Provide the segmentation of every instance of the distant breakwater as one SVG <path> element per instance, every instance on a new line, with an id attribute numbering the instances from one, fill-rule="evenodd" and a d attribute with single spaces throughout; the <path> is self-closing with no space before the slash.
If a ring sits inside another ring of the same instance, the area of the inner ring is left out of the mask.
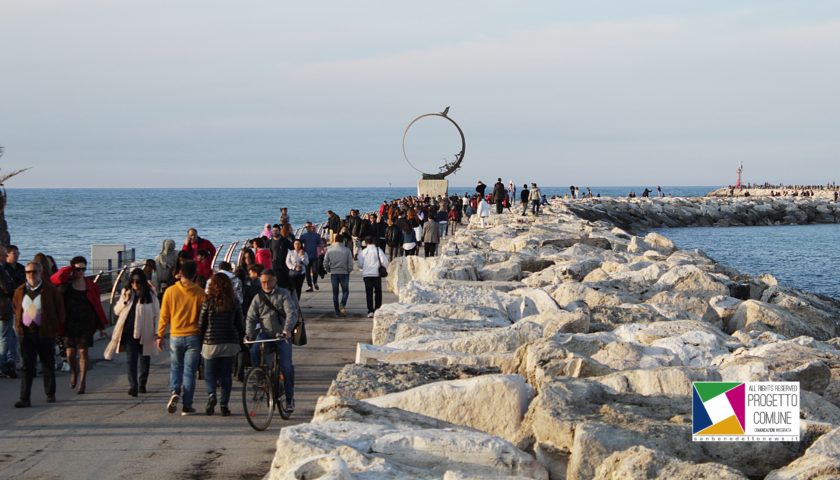
<path id="1" fill-rule="evenodd" d="M 599 198 L 564 201 L 561 205 L 578 217 L 590 221 L 605 221 L 622 228 L 637 232 L 654 228 L 671 227 L 718 226 L 760 226 L 840 223 L 840 204 L 824 198 L 756 197 L 744 197 L 726 198 L 714 197 L 692 198 Z"/>

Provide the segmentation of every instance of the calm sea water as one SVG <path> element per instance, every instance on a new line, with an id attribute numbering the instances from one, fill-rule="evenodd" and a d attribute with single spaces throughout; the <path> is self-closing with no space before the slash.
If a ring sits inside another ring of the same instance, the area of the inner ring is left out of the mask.
<path id="1" fill-rule="evenodd" d="M 324 222 L 328 208 L 343 216 L 352 208 L 374 212 L 382 201 L 414 194 L 414 187 L 386 188 L 216 189 L 8 189 L 7 219 L 13 243 L 19 246 L 25 261 L 39 251 L 52 255 L 63 265 L 76 255 L 90 256 L 90 245 L 100 243 L 119 243 L 135 249 L 138 259 L 151 258 L 157 254 L 164 239 L 172 238 L 180 245 L 189 227 L 197 227 L 200 235 L 211 240 L 216 245 L 258 236 L 266 222 L 275 223 L 279 218 L 280 207 L 287 206 L 293 226 L 300 226 L 304 221 Z M 702 227 L 659 230 L 683 249 L 699 248 L 720 262 L 750 274 L 771 273 L 783 284 L 840 298 L 840 250 L 836 247 L 840 234 L 840 225 L 816 225 L 810 226 L 739 227 L 724 228 Z M 664 193 L 676 196 L 701 196 L 718 187 L 670 187 L 663 187 Z M 606 196 L 625 196 L 631 191 L 641 192 L 645 187 L 624 186 L 620 187 L 591 187 L 593 192 Z M 542 187 L 547 196 L 567 194 L 569 187 Z M 452 187 L 451 193 L 473 192 L 473 187 Z"/>
<path id="2" fill-rule="evenodd" d="M 657 231 L 673 240 L 678 247 L 684 249 L 699 248 L 720 263 L 730 266 L 744 273 L 753 274 L 769 273 L 775 276 L 782 285 L 824 294 L 840 299 L 840 249 L 837 244 L 840 239 L 840 224 L 820 225 L 741 227 L 702 227 L 661 229 Z"/>
<path id="3" fill-rule="evenodd" d="M 265 223 L 277 223 L 281 207 L 287 207 L 293 227 L 301 226 L 305 221 L 322 222 L 326 220 L 326 210 L 331 209 L 343 217 L 353 207 L 365 212 L 377 210 L 382 201 L 417 194 L 414 187 L 378 188 L 218 189 L 9 189 L 6 216 L 13 244 L 21 248 L 21 258 L 26 261 L 39 251 L 51 255 L 63 266 L 76 254 L 90 258 L 91 244 L 124 244 L 129 248 L 134 248 L 138 259 L 153 258 L 159 251 L 164 239 L 174 239 L 180 247 L 189 227 L 196 227 L 201 235 L 217 245 L 254 237 L 260 234 Z M 701 196 L 718 187 L 663 187 L 663 192 L 677 196 Z M 624 186 L 620 187 L 591 187 L 593 192 L 606 196 L 624 196 L 631 191 L 641 192 L 645 187 Z M 549 196 L 567 193 L 569 187 L 542 187 L 542 192 Z M 450 187 L 450 193 L 473 192 L 474 187 Z"/>

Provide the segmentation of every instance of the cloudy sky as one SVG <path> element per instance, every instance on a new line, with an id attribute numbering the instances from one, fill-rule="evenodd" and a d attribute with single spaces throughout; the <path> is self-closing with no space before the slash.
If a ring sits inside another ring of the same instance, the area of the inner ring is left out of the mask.
<path id="1" fill-rule="evenodd" d="M 8 184 L 12 187 L 269 187 L 413 185 L 419 175 L 402 160 L 402 132 L 414 116 L 451 106 L 450 116 L 463 127 L 468 144 L 464 165 L 450 183 L 464 185 L 499 176 L 549 185 L 719 185 L 733 182 L 738 161 L 744 163 L 746 180 L 800 183 L 840 180 L 840 1 L 789 1 L 645 1 L 323 1 L 319 2 L 223 1 L 3 0 L 0 6 L 0 143 L 6 149 L 1 168 L 34 168 Z M 427 170 L 458 151 L 457 139 L 444 123 L 429 121 L 410 131 L 408 152 L 413 161 Z"/>

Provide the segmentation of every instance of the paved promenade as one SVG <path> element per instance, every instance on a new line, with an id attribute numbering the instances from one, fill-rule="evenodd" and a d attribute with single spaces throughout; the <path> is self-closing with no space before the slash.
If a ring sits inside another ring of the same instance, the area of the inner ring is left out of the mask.
<path id="1" fill-rule="evenodd" d="M 148 394 L 133 398 L 127 395 L 128 385 L 125 373 L 125 355 L 119 355 L 111 362 L 101 360 L 106 341 L 98 340 L 92 352 L 94 367 L 89 374 L 87 393 L 80 395 L 69 388 L 69 373 L 57 373 L 57 404 L 46 404 L 40 376 L 33 383 L 32 408 L 16 409 L 12 406 L 19 394 L 19 380 L 0 379 L 0 478 L 47 479 L 82 478 L 115 478 L 194 479 L 262 478 L 269 468 L 275 449 L 275 439 L 283 426 L 306 422 L 311 418 L 317 398 L 325 393 L 338 370 L 344 365 L 354 361 L 356 343 L 370 341 L 371 321 L 366 315 L 363 283 L 359 274 L 355 272 L 351 278 L 348 318 L 334 318 L 329 277 L 324 278 L 319 292 L 303 293 L 302 306 L 306 320 L 309 345 L 293 350 L 296 369 L 296 411 L 290 421 L 283 421 L 277 414 L 268 430 L 256 433 L 248 424 L 242 412 L 241 383 L 235 381 L 230 405 L 233 415 L 228 417 L 204 415 L 205 389 L 203 381 L 198 381 L 194 403 L 199 413 L 185 417 L 167 414 L 169 362 L 168 352 L 153 357 Z M 397 301 L 393 295 L 386 291 L 384 303 Z"/>

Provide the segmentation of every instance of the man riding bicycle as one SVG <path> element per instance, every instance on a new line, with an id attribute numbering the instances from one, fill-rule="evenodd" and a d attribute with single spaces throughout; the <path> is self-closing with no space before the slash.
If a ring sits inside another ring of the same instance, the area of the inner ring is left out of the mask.
<path id="1" fill-rule="evenodd" d="M 260 278 L 261 289 L 253 299 L 246 317 L 246 337 L 249 341 L 275 338 L 279 341 L 265 344 L 265 355 L 273 352 L 274 347 L 278 349 L 280 364 L 280 369 L 284 377 L 284 385 L 287 401 L 286 409 L 290 412 L 294 410 L 294 366 L 292 362 L 292 332 L 299 320 L 297 298 L 286 289 L 277 286 L 277 279 L 274 272 L 270 269 L 262 272 Z M 259 365 L 259 358 L 260 352 L 257 344 L 251 349 L 252 365 Z"/>

